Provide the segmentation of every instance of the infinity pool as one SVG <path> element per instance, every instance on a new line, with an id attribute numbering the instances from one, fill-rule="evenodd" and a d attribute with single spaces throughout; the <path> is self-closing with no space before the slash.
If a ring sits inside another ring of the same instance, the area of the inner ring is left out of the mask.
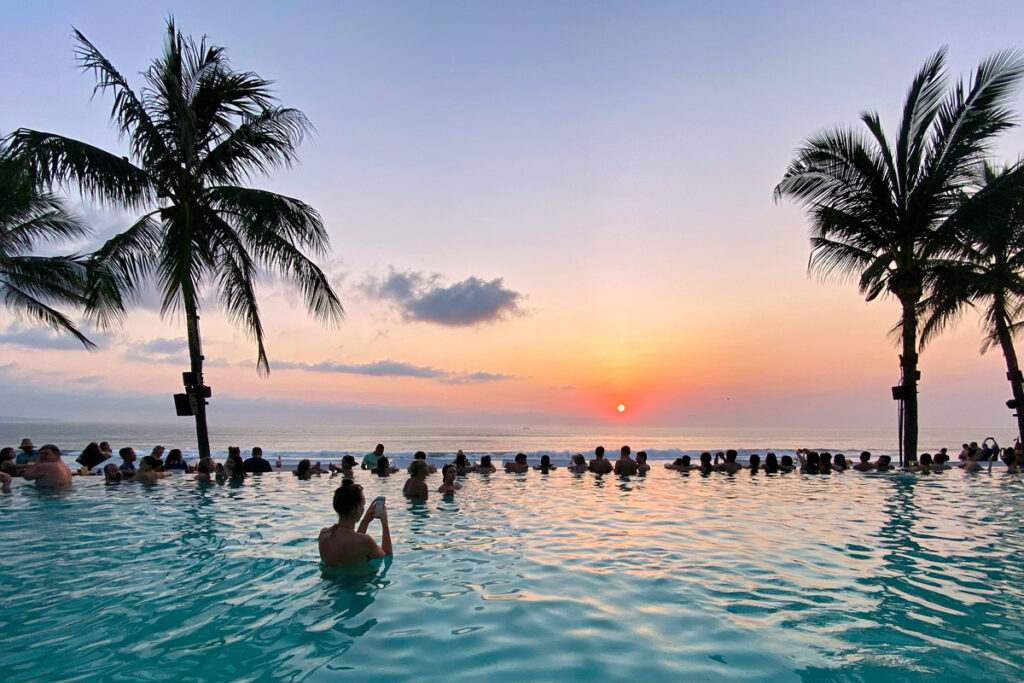
<path id="1" fill-rule="evenodd" d="M 334 521 L 329 498 L 339 479 L 297 480 L 285 473 L 253 478 L 238 486 L 198 486 L 186 475 L 149 486 L 77 480 L 73 491 L 51 496 L 22 483 L 0 498 L 2 596 L 0 615 L 0 675 L 5 681 L 108 680 L 486 680 L 490 681 L 755 679 L 762 680 L 1019 680 L 1024 678 L 1023 482 L 1019 475 L 988 474 L 777 476 L 682 475 L 659 467 L 647 477 L 624 480 L 566 473 L 470 476 L 457 496 L 414 506 L 400 498 L 404 475 L 383 479 L 359 473 L 368 498 L 387 494 L 396 556 L 353 575 L 324 577 L 318 564 L 316 532 Z"/>

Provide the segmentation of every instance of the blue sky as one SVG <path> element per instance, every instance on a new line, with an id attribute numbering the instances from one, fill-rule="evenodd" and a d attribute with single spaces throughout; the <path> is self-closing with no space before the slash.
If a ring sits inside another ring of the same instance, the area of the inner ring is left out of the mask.
<path id="1" fill-rule="evenodd" d="M 958 76 L 998 49 L 1020 46 L 1021 3 L 849 3 L 563 2 L 171 3 L 38 2 L 6 7 L 0 38 L 5 87 L 0 132 L 23 126 L 55 131 L 115 150 L 120 146 L 108 122 L 110 99 L 92 95 L 93 77 L 74 68 L 70 26 L 78 28 L 134 82 L 161 48 L 165 18 L 172 13 L 181 30 L 227 47 L 234 66 L 274 79 L 281 103 L 304 110 L 318 130 L 300 149 L 301 164 L 256 183 L 305 200 L 321 211 L 332 237 L 333 253 L 323 264 L 337 284 L 349 314 L 341 330 L 326 331 L 294 311 L 295 295 L 274 281 L 263 290 L 271 359 L 280 365 L 268 381 L 255 378 L 252 346 L 212 309 L 203 319 L 219 395 L 273 402 L 318 402 L 400 412 L 425 410 L 495 421 L 528 413 L 569 420 L 605 419 L 598 406 L 629 402 L 628 418 L 652 423 L 807 424 L 840 419 L 868 425 L 891 423 L 888 386 L 896 381 L 895 350 L 885 334 L 897 315 L 894 303 L 864 304 L 852 286 L 827 285 L 806 278 L 806 222 L 796 207 L 775 205 L 771 193 L 799 141 L 826 125 L 854 122 L 859 111 L 876 108 L 891 128 L 909 81 L 928 55 L 949 44 L 949 72 Z M 34 346 L 11 316 L 0 311 L 0 345 L 6 335 L 6 381 L 29 390 L 44 370 L 65 384 L 70 400 L 59 417 L 82 415 L 82 377 L 117 387 L 130 381 L 157 406 L 178 385 L 180 356 L 145 351 L 156 340 L 181 340 L 182 325 L 143 308 L 96 354 Z M 924 353 L 922 421 L 992 424 L 1007 418 L 999 353 L 979 358 L 976 319 L 970 318 Z M 477 325 L 448 325 L 445 312 L 417 320 L 401 302 L 368 294 L 390 272 L 422 277 L 424 301 L 456 301 L 453 292 L 484 287 L 514 295 L 515 308 L 487 309 Z M 386 362 L 437 371 L 432 377 L 315 372 L 314 366 L 352 369 Z M 81 207 L 102 233 L 123 224 L 124 217 Z M 1004 136 L 997 153 L 1013 159 L 1024 149 L 1024 132 Z M 500 378 L 452 384 L 443 378 L 472 377 Z"/>

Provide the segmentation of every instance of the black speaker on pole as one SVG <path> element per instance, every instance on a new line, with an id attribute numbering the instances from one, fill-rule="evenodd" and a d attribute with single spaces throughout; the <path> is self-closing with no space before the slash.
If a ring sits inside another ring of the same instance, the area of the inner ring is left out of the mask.
<path id="1" fill-rule="evenodd" d="M 185 393 L 178 393 L 173 395 L 175 404 L 176 414 L 179 416 L 190 416 L 194 415 L 192 404 L 189 395 Z"/>

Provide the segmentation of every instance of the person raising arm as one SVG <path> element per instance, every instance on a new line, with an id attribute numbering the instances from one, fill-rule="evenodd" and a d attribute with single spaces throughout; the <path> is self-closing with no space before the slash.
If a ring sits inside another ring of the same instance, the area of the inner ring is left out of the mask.
<path id="1" fill-rule="evenodd" d="M 392 555 L 393 552 L 386 507 L 381 503 L 379 510 L 372 505 L 367 509 L 362 487 L 346 478 L 335 491 L 333 498 L 333 507 L 339 518 L 336 524 L 321 530 L 318 541 L 321 560 L 325 566 L 329 567 L 358 564 L 370 560 Z M 370 522 L 375 518 L 380 520 L 382 529 L 381 541 L 380 545 L 366 533 Z M 362 517 L 357 530 L 355 523 Z"/>

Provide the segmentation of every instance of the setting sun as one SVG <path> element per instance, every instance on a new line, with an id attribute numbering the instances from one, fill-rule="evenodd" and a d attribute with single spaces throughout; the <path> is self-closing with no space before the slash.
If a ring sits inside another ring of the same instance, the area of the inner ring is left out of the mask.
<path id="1" fill-rule="evenodd" d="M 617 407 L 617 411 L 621 413 L 623 413 L 626 409 L 625 405 L 620 403 Z"/>

